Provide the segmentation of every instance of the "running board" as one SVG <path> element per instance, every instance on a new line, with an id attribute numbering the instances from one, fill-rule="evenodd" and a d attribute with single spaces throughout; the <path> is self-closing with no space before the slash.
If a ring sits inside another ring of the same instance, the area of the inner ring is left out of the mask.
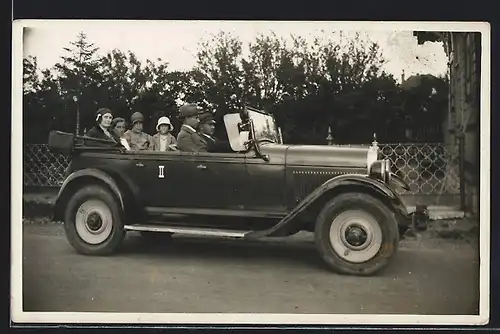
<path id="1" fill-rule="evenodd" d="M 159 225 L 149 224 L 150 225 L 142 224 L 136 225 L 125 225 L 123 229 L 130 231 L 160 232 L 174 233 L 183 234 L 193 235 L 212 236 L 225 237 L 240 238 L 244 238 L 248 233 L 253 231 L 245 231 L 222 229 L 198 228 L 194 227 L 172 226 Z"/>

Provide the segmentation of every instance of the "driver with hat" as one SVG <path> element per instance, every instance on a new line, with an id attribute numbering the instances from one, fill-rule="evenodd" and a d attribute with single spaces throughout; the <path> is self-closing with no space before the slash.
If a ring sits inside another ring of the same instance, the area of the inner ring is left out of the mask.
<path id="1" fill-rule="evenodd" d="M 179 112 L 178 118 L 183 123 L 177 136 L 177 148 L 182 151 L 193 152 L 206 152 L 206 144 L 199 134 L 196 130 L 199 123 L 199 116 L 201 112 L 195 104 L 186 104 L 180 107 Z"/>
<path id="2" fill-rule="evenodd" d="M 214 119 L 214 115 L 210 112 L 205 112 L 200 115 L 199 118 L 198 132 L 201 136 L 206 146 L 206 150 L 209 152 L 229 153 L 233 152 L 228 142 L 221 141 L 214 137 L 216 121 Z"/>

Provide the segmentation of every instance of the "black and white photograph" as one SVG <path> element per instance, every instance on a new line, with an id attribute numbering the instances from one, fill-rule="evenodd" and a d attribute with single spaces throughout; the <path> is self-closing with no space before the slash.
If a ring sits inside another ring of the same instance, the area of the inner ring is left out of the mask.
<path id="1" fill-rule="evenodd" d="M 481 22 L 185 21 L 67 20 L 20 20 L 13 23 L 11 321 L 22 323 L 255 324 L 342 325 L 396 324 L 477 325 L 489 322 L 490 218 L 490 26 Z"/>

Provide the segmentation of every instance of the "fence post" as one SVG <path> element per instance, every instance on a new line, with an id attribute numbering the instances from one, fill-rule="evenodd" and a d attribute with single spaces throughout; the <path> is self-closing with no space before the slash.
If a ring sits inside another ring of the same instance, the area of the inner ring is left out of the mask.
<path id="1" fill-rule="evenodd" d="M 76 135 L 79 135 L 80 133 L 80 112 L 79 108 L 78 97 L 77 96 L 73 96 L 73 101 L 75 102 L 76 106 Z"/>
<path id="2" fill-rule="evenodd" d="M 327 144 L 329 145 L 333 145 L 333 137 L 331 132 L 331 128 L 329 125 L 328 130 L 328 135 L 326 139 L 327 140 Z"/>
<path id="3" fill-rule="evenodd" d="M 465 137 L 463 133 L 459 132 L 457 135 L 458 141 L 458 145 L 459 153 L 458 151 L 459 167 L 459 176 L 460 198 L 460 209 L 463 211 L 467 210 L 466 209 L 465 186 L 465 179 L 464 162 L 465 156 L 464 158 L 465 148 Z"/>

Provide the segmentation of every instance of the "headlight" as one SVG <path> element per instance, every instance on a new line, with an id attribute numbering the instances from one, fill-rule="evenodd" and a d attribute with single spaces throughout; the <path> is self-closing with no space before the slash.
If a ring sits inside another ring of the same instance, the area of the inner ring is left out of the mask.
<path id="1" fill-rule="evenodd" d="M 390 160 L 386 159 L 382 160 L 378 160 L 374 162 L 371 166 L 369 176 L 375 178 L 381 179 L 384 182 L 389 182 L 391 177 L 391 167 Z"/>
<path id="2" fill-rule="evenodd" d="M 378 161 L 379 155 L 379 151 L 377 147 L 372 146 L 368 149 L 367 156 L 367 170 L 369 173 L 372 165 L 372 164 Z"/>
<path id="3" fill-rule="evenodd" d="M 385 182 L 389 182 L 391 178 L 391 163 L 389 159 L 384 159 L 385 163 Z"/>

